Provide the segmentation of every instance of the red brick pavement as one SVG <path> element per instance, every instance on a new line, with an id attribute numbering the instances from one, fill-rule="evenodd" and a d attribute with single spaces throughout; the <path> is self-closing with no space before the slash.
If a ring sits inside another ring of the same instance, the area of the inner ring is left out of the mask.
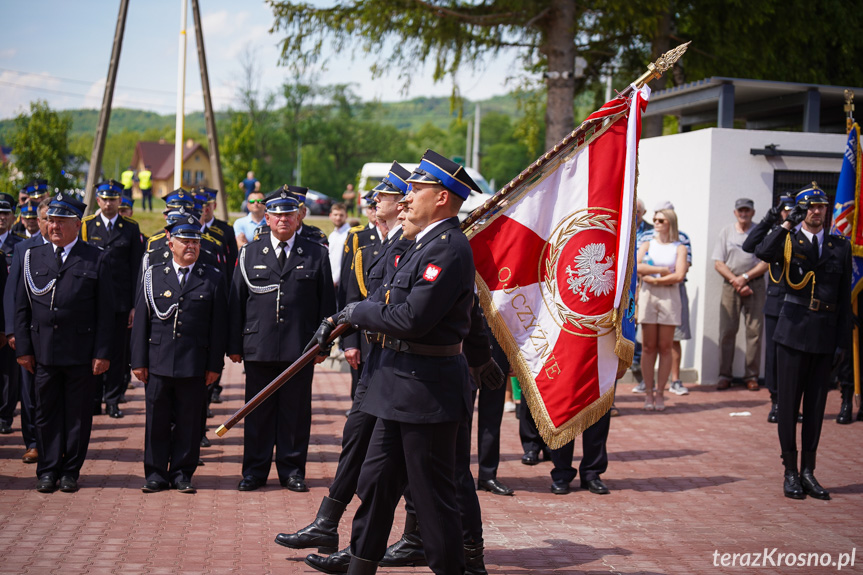
<path id="1" fill-rule="evenodd" d="M 794 501 L 783 498 L 776 427 L 765 422 L 769 402 L 766 391 L 694 389 L 687 397 L 670 396 L 665 413 L 644 413 L 638 408 L 643 400 L 623 385 L 617 401 L 623 416 L 613 419 L 609 441 L 610 466 L 603 477 L 613 492 L 603 497 L 579 490 L 565 496 L 551 495 L 548 462 L 532 468 L 522 465 L 515 417 L 504 415 L 500 479 L 517 491 L 511 499 L 480 493 L 485 528 L 486 560 L 490 573 L 830 573 L 835 567 L 771 567 L 764 569 L 714 566 L 714 553 L 754 553 L 777 547 L 777 553 L 850 553 L 856 546 L 854 573 L 863 571 L 863 479 L 863 422 L 841 427 L 832 421 L 838 409 L 838 394 L 830 393 L 817 475 L 834 496 L 832 501 Z M 273 472 L 268 487 L 248 494 L 235 491 L 240 475 L 242 423 L 220 439 L 210 433 L 214 446 L 203 450 L 204 466 L 195 474 L 196 496 L 170 492 L 146 495 L 141 492 L 144 412 L 142 387 L 129 392 L 123 420 L 98 417 L 77 494 L 34 492 L 35 466 L 22 464 L 19 432 L 0 439 L 0 573 L 72 574 L 315 573 L 303 564 L 304 552 L 285 549 L 272 542 L 276 533 L 301 527 L 311 520 L 336 468 L 350 378 L 346 374 L 320 371 L 315 379 L 312 442 L 307 472 L 311 493 L 299 494 L 280 488 Z M 226 402 L 214 408 L 213 429 L 242 404 L 242 374 L 233 364 L 225 371 Z M 346 544 L 356 500 L 352 502 L 339 532 Z M 399 536 L 404 514 L 400 508 L 391 540 Z M 389 570 L 396 573 L 425 573 L 427 568 Z M 741 410 L 753 413 L 748 417 L 730 417 Z"/>

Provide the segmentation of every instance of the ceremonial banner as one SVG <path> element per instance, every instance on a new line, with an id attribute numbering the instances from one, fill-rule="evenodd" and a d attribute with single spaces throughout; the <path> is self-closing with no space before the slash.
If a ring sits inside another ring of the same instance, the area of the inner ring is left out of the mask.
<path id="1" fill-rule="evenodd" d="M 622 335 L 621 322 L 631 302 L 630 283 L 634 259 L 634 212 L 637 154 L 642 115 L 651 91 L 646 87 L 634 88 L 629 97 L 613 99 L 585 120 L 582 135 L 545 156 L 552 158 L 533 176 L 514 189 L 498 209 L 467 230 L 474 254 L 480 300 L 496 338 L 506 352 L 540 432 L 551 449 L 565 445 L 604 415 L 612 404 L 618 363 L 631 364 L 635 343 Z"/>

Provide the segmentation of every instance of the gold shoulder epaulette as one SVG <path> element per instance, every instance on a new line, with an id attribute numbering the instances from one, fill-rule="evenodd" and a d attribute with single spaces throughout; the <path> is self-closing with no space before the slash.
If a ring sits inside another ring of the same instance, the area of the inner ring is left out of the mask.
<path id="1" fill-rule="evenodd" d="M 134 219 L 130 217 L 126 216 L 121 216 L 122 218 L 123 219 L 128 222 L 133 224 L 138 225 L 138 222 Z"/>
<path id="2" fill-rule="evenodd" d="M 219 234 L 220 236 L 224 236 L 224 230 L 215 226 L 210 226 L 207 233 L 212 232 Z"/>
<path id="3" fill-rule="evenodd" d="M 153 242 L 165 236 L 165 232 L 164 231 L 150 237 L 147 244 L 147 250 L 150 250 L 150 246 L 151 246 Z"/>
<path id="4" fill-rule="evenodd" d="M 97 214 L 92 214 L 83 218 L 82 222 L 87 222 L 97 217 Z"/>
<path id="5" fill-rule="evenodd" d="M 214 243 L 217 247 L 221 247 L 222 246 L 222 242 L 214 237 L 208 233 L 207 234 L 206 232 L 202 234 L 202 238 L 204 238 Z"/>
<path id="6" fill-rule="evenodd" d="M 349 229 L 349 232 L 353 232 L 355 233 L 363 230 L 366 226 L 365 226 L 361 224 L 360 225 L 354 226 Z"/>

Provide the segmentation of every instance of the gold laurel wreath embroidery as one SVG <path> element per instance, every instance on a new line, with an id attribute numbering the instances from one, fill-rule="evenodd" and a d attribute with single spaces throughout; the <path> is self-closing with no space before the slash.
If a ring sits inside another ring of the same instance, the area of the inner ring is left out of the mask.
<path id="1" fill-rule="evenodd" d="M 610 232 L 616 236 L 617 230 L 616 222 L 611 215 L 586 213 L 573 219 L 559 235 L 555 242 L 551 244 L 545 266 L 546 277 L 544 283 L 551 296 L 552 301 L 559 317 L 565 323 L 569 323 L 578 329 L 583 329 L 591 331 L 598 335 L 601 330 L 614 328 L 614 309 L 600 316 L 587 316 L 574 313 L 557 301 L 556 265 L 563 247 L 570 237 L 581 231 L 589 229 L 596 229 Z"/>

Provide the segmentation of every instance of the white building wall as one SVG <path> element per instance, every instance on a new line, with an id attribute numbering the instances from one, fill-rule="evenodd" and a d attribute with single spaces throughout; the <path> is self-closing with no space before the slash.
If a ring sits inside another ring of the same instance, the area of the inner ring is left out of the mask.
<path id="1" fill-rule="evenodd" d="M 645 202 L 648 212 L 645 218 L 651 221 L 654 205 L 667 199 L 674 204 L 681 229 L 691 237 L 693 262 L 687 277 L 687 288 L 690 301 L 692 340 L 683 343 L 682 367 L 696 369 L 701 383 L 710 384 L 717 382 L 719 365 L 718 328 L 722 278 L 714 269 L 712 254 L 719 231 L 734 222 L 734 201 L 746 196 L 755 202 L 756 222 L 767 212 L 771 203 L 774 170 L 839 172 L 842 159 L 752 156 L 749 149 L 776 144 L 780 150 L 843 152 L 846 139 L 845 135 L 723 129 L 716 128 L 642 140 L 640 145 L 638 195 Z M 734 375 L 743 375 L 744 333 L 741 325 L 738 336 Z"/>

